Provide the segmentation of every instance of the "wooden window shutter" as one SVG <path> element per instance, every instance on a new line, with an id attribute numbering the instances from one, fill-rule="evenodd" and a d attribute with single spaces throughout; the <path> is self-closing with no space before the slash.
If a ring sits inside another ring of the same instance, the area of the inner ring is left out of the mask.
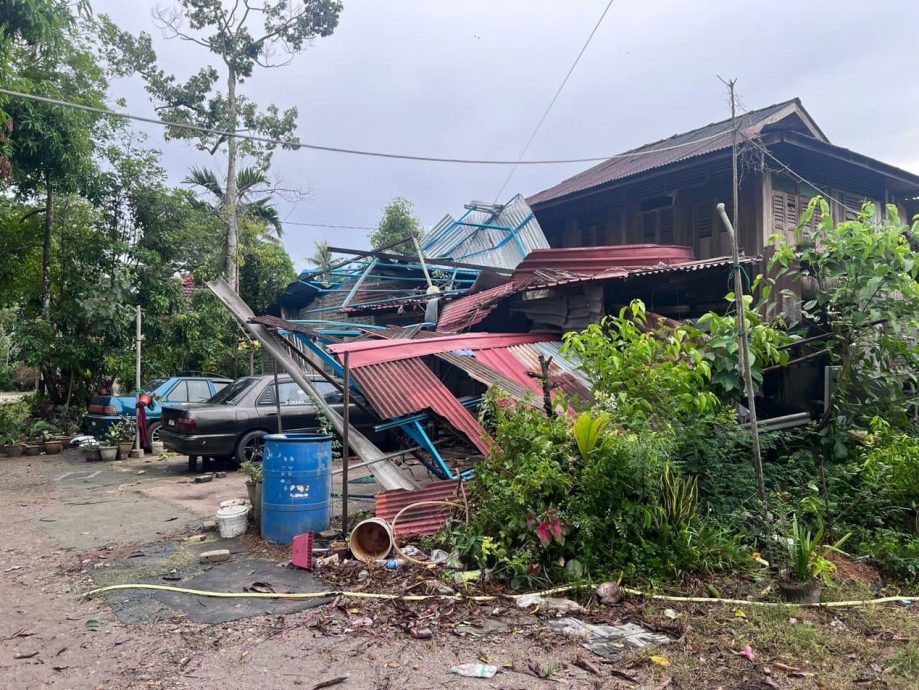
<path id="1" fill-rule="evenodd" d="M 693 208 L 693 235 L 698 238 L 702 238 L 711 237 L 712 233 L 713 215 L 713 205 L 708 203 L 696 203 Z"/>
<path id="2" fill-rule="evenodd" d="M 659 225 L 658 242 L 661 244 L 673 244 L 674 240 L 675 225 L 674 214 L 674 209 L 670 207 L 659 210 Z"/>

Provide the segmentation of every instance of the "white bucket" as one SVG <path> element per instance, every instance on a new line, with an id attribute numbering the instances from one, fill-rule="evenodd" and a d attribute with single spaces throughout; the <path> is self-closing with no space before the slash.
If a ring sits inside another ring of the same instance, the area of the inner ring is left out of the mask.
<path id="1" fill-rule="evenodd" d="M 249 505 L 237 505 L 233 506 L 222 507 L 217 511 L 216 518 L 218 525 L 220 536 L 224 538 L 230 538 L 242 535 L 247 531 L 247 517 L 249 510 Z"/>

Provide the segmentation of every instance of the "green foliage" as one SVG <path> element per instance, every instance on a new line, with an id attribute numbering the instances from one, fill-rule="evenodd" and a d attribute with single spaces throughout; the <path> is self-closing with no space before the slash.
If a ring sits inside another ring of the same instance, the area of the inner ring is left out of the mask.
<path id="1" fill-rule="evenodd" d="M 796 244 L 790 245 L 781 235 L 775 238 L 776 252 L 770 263 L 770 268 L 779 267 L 778 274 L 810 279 L 816 287 L 816 296 L 802 304 L 802 317 L 805 323 L 830 336 L 827 343 L 831 360 L 840 367 L 837 384 L 824 425 L 833 426 L 829 439 L 839 447 L 846 424 L 879 415 L 900 425 L 905 424 L 908 399 L 919 381 L 919 346 L 913 337 L 919 324 L 919 252 L 919 220 L 910 226 L 902 224 L 895 206 L 889 205 L 882 220 L 875 221 L 876 208 L 866 203 L 857 219 L 834 225 L 828 203 L 819 196 L 812 199 L 796 231 Z M 818 211 L 820 215 L 817 223 L 811 223 Z"/>
<path id="2" fill-rule="evenodd" d="M 414 216 L 414 210 L 412 202 L 403 197 L 395 197 L 383 210 L 383 214 L 378 229 L 371 233 L 370 238 L 371 246 L 376 249 L 387 247 L 388 252 L 414 255 L 416 251 L 411 236 L 421 239 L 423 231 L 420 221 Z"/>
<path id="3" fill-rule="evenodd" d="M 26 430 L 28 421 L 30 414 L 30 402 L 28 400 L 15 403 L 0 404 L 0 445 L 11 445 L 16 443 L 26 435 Z"/>
<path id="4" fill-rule="evenodd" d="M 790 535 L 786 539 L 786 554 L 792 577 L 799 582 L 805 582 L 820 577 L 828 586 L 832 581 L 832 575 L 836 569 L 835 565 L 824 556 L 827 551 L 838 551 L 851 535 L 847 534 L 832 545 L 823 544 L 824 530 L 823 524 L 819 523 L 815 534 L 798 522 L 797 515 L 793 515 Z"/>
<path id="5" fill-rule="evenodd" d="M 919 438 L 892 429 L 889 423 L 879 418 L 874 418 L 871 424 L 872 433 L 869 439 L 862 469 L 865 480 L 874 491 L 883 491 L 897 507 L 919 516 Z"/>
<path id="6" fill-rule="evenodd" d="M 586 462 L 592 452 L 596 447 L 600 439 L 603 429 L 607 426 L 609 419 L 604 415 L 600 415 L 593 418 L 589 412 L 584 412 L 576 418 L 573 428 L 573 433 L 582 461 Z"/>
<path id="7" fill-rule="evenodd" d="M 240 464 L 240 469 L 249 479 L 250 483 L 258 483 L 263 481 L 263 463 L 260 462 L 256 463 L 249 461 L 245 461 Z"/>
<path id="8" fill-rule="evenodd" d="M 290 257 L 283 245 L 256 239 L 243 245 L 243 263 L 240 270 L 240 294 L 249 306 L 258 314 L 264 313 L 284 291 L 289 283 L 296 279 L 296 272 Z"/>

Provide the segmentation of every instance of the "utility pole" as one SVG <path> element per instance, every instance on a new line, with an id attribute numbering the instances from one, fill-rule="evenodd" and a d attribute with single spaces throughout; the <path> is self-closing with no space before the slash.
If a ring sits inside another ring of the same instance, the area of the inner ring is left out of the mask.
<path id="1" fill-rule="evenodd" d="M 136 327 L 135 340 L 136 360 L 135 383 L 135 389 L 140 395 L 141 385 L 141 359 L 142 337 L 142 314 L 140 305 L 136 305 Z M 139 455 L 141 451 L 141 436 L 140 423 L 136 424 L 135 445 L 135 449 Z"/>
<path id="2" fill-rule="evenodd" d="M 743 300 L 743 287 L 736 227 L 739 207 L 739 190 L 738 169 L 735 79 L 727 81 L 718 77 L 729 88 L 731 112 L 732 183 L 733 222 L 728 217 L 723 203 L 717 204 L 717 209 L 727 230 L 731 244 L 733 265 L 732 269 L 736 312 L 736 324 L 739 340 L 739 366 L 745 389 L 752 433 L 753 457 L 754 468 L 757 476 L 759 497 L 764 501 L 766 497 L 759 433 L 749 353 L 749 343 L 746 328 L 745 308 Z"/>

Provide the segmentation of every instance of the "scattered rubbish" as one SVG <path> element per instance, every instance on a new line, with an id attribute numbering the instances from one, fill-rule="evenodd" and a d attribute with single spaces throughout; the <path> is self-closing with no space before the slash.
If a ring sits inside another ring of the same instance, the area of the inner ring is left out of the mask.
<path id="1" fill-rule="evenodd" d="M 550 662 L 538 662 L 530 661 L 527 665 L 528 670 L 535 676 L 543 679 L 548 678 L 557 670 L 555 665 Z"/>
<path id="2" fill-rule="evenodd" d="M 734 652 L 735 655 L 742 656 L 752 661 L 756 660 L 755 659 L 755 654 L 751 646 L 748 643 L 742 651 L 738 652 Z"/>
<path id="3" fill-rule="evenodd" d="M 465 571 L 449 574 L 445 574 L 445 578 L 446 578 L 455 585 L 462 585 L 477 581 L 481 578 L 481 570 L 471 570 L 469 571 Z"/>
<path id="4" fill-rule="evenodd" d="M 518 607 L 526 609 L 537 606 L 547 610 L 565 613 L 584 611 L 583 606 L 569 599 L 549 597 L 544 597 L 538 594 L 527 594 L 517 597 L 516 602 Z"/>
<path id="5" fill-rule="evenodd" d="M 621 595 L 619 583 L 614 582 L 605 582 L 598 586 L 596 593 L 597 598 L 602 604 L 609 605 L 616 604 L 620 599 Z"/>
<path id="6" fill-rule="evenodd" d="M 19 570 L 23 568 L 23 566 L 19 565 L 14 565 L 10 567 L 5 569 L 4 572 L 10 572 Z"/>
<path id="7" fill-rule="evenodd" d="M 173 570 L 166 574 L 162 576 L 162 580 L 173 581 L 177 581 L 181 580 L 181 576 L 175 568 Z"/>
<path id="8" fill-rule="evenodd" d="M 32 658 L 38 655 L 40 651 L 35 651 L 33 652 L 24 652 L 16 653 L 14 657 L 16 659 L 27 659 Z"/>
<path id="9" fill-rule="evenodd" d="M 313 534 L 309 532 L 307 533 L 294 536 L 291 548 L 292 550 L 291 563 L 297 567 L 310 571 L 313 569 Z"/>
<path id="10" fill-rule="evenodd" d="M 420 629 L 415 629 L 411 631 L 412 636 L 416 639 L 432 639 L 433 635 L 431 628 L 422 628 Z"/>
<path id="11" fill-rule="evenodd" d="M 190 536 L 185 540 L 188 542 L 204 542 L 207 538 L 207 536 L 203 534 L 198 534 Z"/>
<path id="12" fill-rule="evenodd" d="M 219 549 L 201 553 L 199 559 L 201 563 L 218 563 L 225 562 L 230 560 L 230 551 L 227 549 Z"/>
<path id="13" fill-rule="evenodd" d="M 139 475 L 143 475 L 145 474 L 145 470 L 140 470 L 135 474 Z"/>
<path id="14" fill-rule="evenodd" d="M 357 577 L 358 581 L 363 581 L 369 578 L 370 574 L 368 573 L 370 572 L 365 569 L 359 572 Z"/>
<path id="15" fill-rule="evenodd" d="M 98 631 L 102 626 L 102 622 L 97 619 L 88 619 L 85 624 L 87 629 L 94 631 Z"/>
<path id="16" fill-rule="evenodd" d="M 907 598 L 901 598 L 900 600 L 899 598 L 899 603 L 904 606 L 909 606 L 913 603 L 911 599 Z"/>
<path id="17" fill-rule="evenodd" d="M 445 551 L 441 549 L 433 549 L 430 555 L 430 561 L 437 563 L 446 563 L 450 559 L 450 555 Z"/>
<path id="18" fill-rule="evenodd" d="M 612 659 L 624 652 L 642 649 L 650 645 L 662 645 L 671 642 L 670 637 L 650 631 L 636 624 L 628 623 L 616 626 L 587 624 L 578 619 L 567 617 L 548 621 L 548 625 L 553 632 L 580 639 L 582 647 L 606 659 Z"/>
<path id="19" fill-rule="evenodd" d="M 196 476 L 194 479 L 194 483 L 198 484 L 210 482 L 213 480 L 214 476 L 212 473 Z"/>
<path id="20" fill-rule="evenodd" d="M 464 664 L 451 666 L 451 673 L 466 677 L 479 678 L 491 678 L 497 673 L 498 668 L 491 665 L 480 663 L 468 663 Z"/>
<path id="21" fill-rule="evenodd" d="M 735 612 L 735 617 L 739 618 L 743 618 L 746 619 L 747 617 L 746 613 L 741 609 L 737 609 Z"/>
<path id="22" fill-rule="evenodd" d="M 792 625 L 798 624 L 798 619 L 794 617 L 790 617 L 788 620 L 788 623 Z"/>
<path id="23" fill-rule="evenodd" d="M 311 690 L 318 690 L 340 684 L 348 680 L 350 676 L 340 676 L 328 680 L 322 681 L 313 686 Z"/>
<path id="24" fill-rule="evenodd" d="M 468 635 L 478 637 L 493 634 L 505 634 L 508 630 L 508 625 L 501 621 L 490 619 L 485 619 L 480 622 L 474 623 L 464 623 L 456 626 L 454 632 L 458 635 L 463 636 Z"/>
<path id="25" fill-rule="evenodd" d="M 231 505 L 219 508 L 216 515 L 219 532 L 221 537 L 226 538 L 230 538 L 242 535 L 246 532 L 248 525 L 248 514 L 250 509 L 247 503 L 246 505 Z"/>
<path id="26" fill-rule="evenodd" d="M 658 655 L 653 655 L 648 658 L 654 664 L 662 666 L 670 666 L 670 661 L 666 657 Z"/>
<path id="27" fill-rule="evenodd" d="M 373 619 L 366 617 L 363 617 L 354 619 L 349 623 L 349 627 L 353 628 L 372 627 L 374 623 Z"/>
<path id="28" fill-rule="evenodd" d="M 663 611 L 664 616 L 671 620 L 675 620 L 679 615 L 675 610 L 668 608 Z"/>
<path id="29" fill-rule="evenodd" d="M 412 545 L 406 545 L 403 547 L 401 547 L 402 555 L 409 557 L 414 557 L 423 555 L 420 549 Z"/>
<path id="30" fill-rule="evenodd" d="M 336 566 L 339 564 L 340 560 L 339 554 L 335 553 L 330 556 L 323 558 L 317 560 L 315 564 L 321 567 L 332 566 Z"/>
<path id="31" fill-rule="evenodd" d="M 375 565 L 381 566 L 391 571 L 395 571 L 399 569 L 404 565 L 406 561 L 402 559 L 390 558 L 388 559 L 379 559 L 374 561 Z"/>

